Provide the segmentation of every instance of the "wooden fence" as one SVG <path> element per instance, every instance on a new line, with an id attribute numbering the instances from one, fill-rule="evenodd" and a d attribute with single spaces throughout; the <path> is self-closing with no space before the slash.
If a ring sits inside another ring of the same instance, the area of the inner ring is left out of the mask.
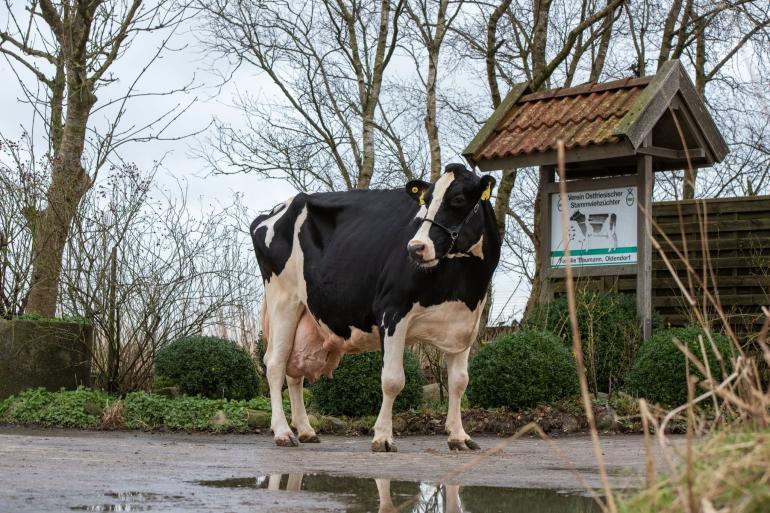
<path id="1" fill-rule="evenodd" d="M 714 308 L 705 308 L 704 291 L 695 281 L 688 280 L 686 269 L 689 264 L 712 294 L 717 297 L 734 330 L 741 335 L 755 334 L 761 325 L 763 317 L 760 307 L 770 305 L 770 196 L 732 198 L 653 203 L 653 233 L 677 274 L 708 318 L 713 319 L 717 316 Z M 652 307 L 661 316 L 666 325 L 679 326 L 687 324 L 692 317 L 691 310 L 661 255 L 653 249 Z M 636 275 L 580 278 L 579 285 L 595 289 L 633 292 L 636 287 Z M 564 293 L 563 279 L 553 283 L 555 294 Z"/>

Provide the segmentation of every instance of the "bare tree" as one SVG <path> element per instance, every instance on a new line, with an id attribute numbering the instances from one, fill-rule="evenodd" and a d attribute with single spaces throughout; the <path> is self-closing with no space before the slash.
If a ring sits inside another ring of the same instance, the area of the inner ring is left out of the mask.
<path id="1" fill-rule="evenodd" d="M 211 330 L 233 329 L 244 321 L 244 313 L 255 315 L 261 291 L 243 222 L 247 214 L 237 199 L 232 205 L 203 209 L 197 214 L 184 188 L 165 193 L 152 185 L 152 173 L 142 173 L 133 166 L 112 167 L 107 176 L 88 193 L 75 220 L 64 256 L 61 292 L 63 312 L 92 320 L 96 334 L 94 361 L 98 384 L 111 391 L 120 393 L 147 386 L 152 375 L 155 353 L 164 345 L 178 338 Z"/>
<path id="2" fill-rule="evenodd" d="M 422 82 L 425 92 L 425 109 L 424 126 L 430 150 L 430 177 L 432 182 L 438 180 L 442 171 L 441 146 L 439 134 L 437 100 L 437 86 L 439 79 L 440 54 L 443 43 L 448 30 L 460 13 L 463 5 L 463 0 L 453 3 L 451 11 L 448 0 L 419 0 L 405 3 L 405 7 L 412 24 L 407 25 L 407 31 L 412 33 L 425 51 L 427 63 L 427 72 L 423 74 L 419 63 L 420 55 L 410 47 L 409 52 L 416 64 L 418 78 Z"/>
<path id="3" fill-rule="evenodd" d="M 10 141 L 0 138 L 0 318 L 9 318 L 23 313 L 30 285 L 32 264 L 31 259 L 32 238 L 24 213 L 28 209 L 37 207 L 41 202 L 42 194 L 45 189 L 47 173 L 47 160 L 35 161 L 28 150 L 30 145 L 29 134 L 24 133 L 20 142 Z"/>
<path id="4" fill-rule="evenodd" d="M 536 0 L 532 2 L 515 2 L 511 0 L 502 0 L 493 6 L 478 1 L 476 13 L 467 19 L 465 25 L 456 29 L 458 51 L 470 59 L 483 61 L 490 106 L 494 109 L 502 103 L 501 89 L 517 83 L 527 83 L 530 89 L 535 90 L 555 84 L 570 85 L 582 69 L 580 63 L 587 60 L 588 76 L 599 76 L 603 68 L 615 19 L 619 14 L 620 0 L 610 0 L 601 7 L 588 0 L 578 2 L 567 0 L 557 6 L 552 0 Z M 524 212 L 511 208 L 511 196 L 522 170 L 506 168 L 502 174 L 497 190 L 495 207 L 500 233 L 505 235 L 508 230 L 507 218 L 512 218 L 516 229 L 521 229 L 527 236 L 523 247 L 518 247 L 523 241 L 517 236 L 515 240 L 517 258 L 529 258 L 535 268 L 534 275 L 540 273 L 538 256 L 540 212 L 539 204 L 534 195 L 538 189 L 518 188 L 518 193 L 526 198 Z M 537 300 L 539 293 L 535 279 L 528 309 Z M 526 211 L 533 208 L 535 212 L 530 216 Z M 527 223 L 526 218 L 532 218 L 531 225 Z"/>
<path id="5" fill-rule="evenodd" d="M 50 316 L 55 314 L 62 258 L 72 224 L 80 201 L 93 184 L 97 173 L 116 148 L 132 140 L 164 137 L 171 122 L 184 111 L 184 107 L 175 106 L 146 125 L 124 127 L 121 123 L 129 99 L 152 93 L 135 91 L 137 80 L 145 73 L 146 67 L 118 98 L 99 101 L 96 93 L 117 81 L 110 71 L 138 35 L 150 32 L 163 32 L 166 36 L 156 53 L 149 58 L 150 63 L 154 62 L 166 46 L 168 38 L 185 18 L 185 10 L 175 2 L 159 2 L 147 7 L 139 0 L 127 1 L 71 0 L 55 3 L 49 0 L 33 0 L 22 9 L 5 0 L 6 18 L 0 22 L 0 52 L 10 64 L 35 118 L 43 122 L 50 177 L 43 203 L 24 212 L 33 239 L 32 280 L 26 307 L 28 311 Z M 91 118 L 100 109 L 105 114 L 111 113 L 111 119 L 103 130 L 96 130 Z M 91 162 L 86 159 L 89 145 Z"/>
<path id="6" fill-rule="evenodd" d="M 707 85 L 712 81 L 728 78 L 722 74 L 723 68 L 733 60 L 741 49 L 747 45 L 758 44 L 767 46 L 769 39 L 767 29 L 770 25 L 770 7 L 767 2 L 744 0 L 714 3 L 691 0 L 675 0 L 668 10 L 660 37 L 658 67 L 670 59 L 688 58 L 694 70 L 696 90 L 708 102 Z M 682 183 L 682 199 L 695 198 L 698 169 L 689 169 L 684 172 Z"/>
<path id="7" fill-rule="evenodd" d="M 375 166 L 378 115 L 385 73 L 397 47 L 404 0 L 371 2 L 335 0 L 308 0 L 301 2 L 200 0 L 196 6 L 205 13 L 202 44 L 231 61 L 235 68 L 250 66 L 267 75 L 276 89 L 278 99 L 274 101 L 249 97 L 240 98 L 237 103 L 249 123 L 249 131 L 241 131 L 220 123 L 213 142 L 214 149 L 205 156 L 218 171 L 255 172 L 267 177 L 281 177 L 300 190 L 368 188 L 372 182 Z"/>

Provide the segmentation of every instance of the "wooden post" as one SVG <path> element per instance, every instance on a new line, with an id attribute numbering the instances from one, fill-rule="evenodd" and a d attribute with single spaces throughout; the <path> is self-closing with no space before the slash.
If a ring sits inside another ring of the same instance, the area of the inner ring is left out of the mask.
<path id="1" fill-rule="evenodd" d="M 555 182 L 555 170 L 554 166 L 542 166 L 539 168 L 540 176 L 539 184 L 540 190 L 540 215 L 541 223 L 540 232 L 541 236 L 540 243 L 540 288 L 539 303 L 546 303 L 552 298 L 551 279 L 551 220 L 550 189 L 547 184 Z"/>
<path id="2" fill-rule="evenodd" d="M 652 225 L 652 197 L 653 181 L 652 156 L 639 154 L 637 158 L 637 171 L 638 183 L 637 190 L 639 210 L 637 216 L 637 250 L 638 254 L 637 275 L 637 312 L 641 325 L 643 337 L 645 341 L 651 337 L 651 314 L 652 310 L 651 299 L 652 271 L 651 267 L 652 259 L 651 243 Z M 651 136 L 647 135 L 642 147 L 650 146 L 651 142 Z"/>

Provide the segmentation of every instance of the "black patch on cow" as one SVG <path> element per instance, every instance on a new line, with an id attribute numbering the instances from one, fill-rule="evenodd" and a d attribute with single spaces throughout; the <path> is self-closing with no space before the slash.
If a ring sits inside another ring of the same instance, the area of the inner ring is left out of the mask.
<path id="1" fill-rule="evenodd" d="M 289 257 L 290 257 L 293 244 L 294 226 L 297 218 L 302 211 L 304 194 L 298 194 L 288 207 L 277 206 L 268 214 L 260 215 L 252 222 L 250 230 L 252 234 L 252 240 L 262 276 L 264 281 L 269 281 L 272 276 L 280 274 L 283 270 Z M 256 228 L 262 223 L 272 217 L 278 212 L 284 212 L 274 224 L 274 235 L 269 246 L 265 244 L 268 227 L 264 226 Z"/>
<path id="2" fill-rule="evenodd" d="M 418 303 L 425 307 L 456 300 L 474 309 L 485 294 L 499 259 L 501 243 L 493 209 L 489 201 L 480 201 L 482 180 L 463 166 L 448 167 L 455 177 L 437 214 L 437 221 L 457 225 L 478 204 L 478 210 L 466 224 L 457 239 L 452 253 L 467 251 L 483 236 L 483 257 L 442 258 L 434 268 L 420 268 L 407 254 L 407 243 L 415 234 L 423 221 L 416 217 L 420 206 L 411 190 L 360 190 L 296 196 L 274 226 L 275 233 L 269 247 L 265 243 L 266 227 L 253 229 L 270 216 L 261 216 L 252 223 L 252 238 L 263 277 L 266 281 L 282 272 L 291 253 L 297 216 L 307 207 L 307 217 L 299 230 L 299 241 L 304 260 L 304 277 L 307 287 L 308 307 L 315 318 L 324 323 L 336 334 L 344 338 L 350 338 L 352 326 L 369 333 L 374 325 L 392 336 L 399 321 Z M 448 235 L 434 225 L 429 232 L 440 257 L 450 243 Z M 426 202 L 431 201 L 434 185 L 424 195 Z"/>

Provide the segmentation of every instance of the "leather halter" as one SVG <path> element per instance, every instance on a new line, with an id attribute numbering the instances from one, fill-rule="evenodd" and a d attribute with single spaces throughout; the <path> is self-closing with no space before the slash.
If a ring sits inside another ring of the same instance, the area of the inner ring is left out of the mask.
<path id="1" fill-rule="evenodd" d="M 464 227 L 473 216 L 479 211 L 480 202 L 479 200 L 461 223 L 453 227 L 449 228 L 433 220 L 426 217 L 422 218 L 421 222 L 428 222 L 444 230 L 449 236 L 451 240 L 451 243 L 446 253 L 441 257 L 436 257 L 437 260 L 445 257 L 451 253 L 458 237 Z M 467 250 L 462 252 L 463 253 L 468 254 Z"/>

